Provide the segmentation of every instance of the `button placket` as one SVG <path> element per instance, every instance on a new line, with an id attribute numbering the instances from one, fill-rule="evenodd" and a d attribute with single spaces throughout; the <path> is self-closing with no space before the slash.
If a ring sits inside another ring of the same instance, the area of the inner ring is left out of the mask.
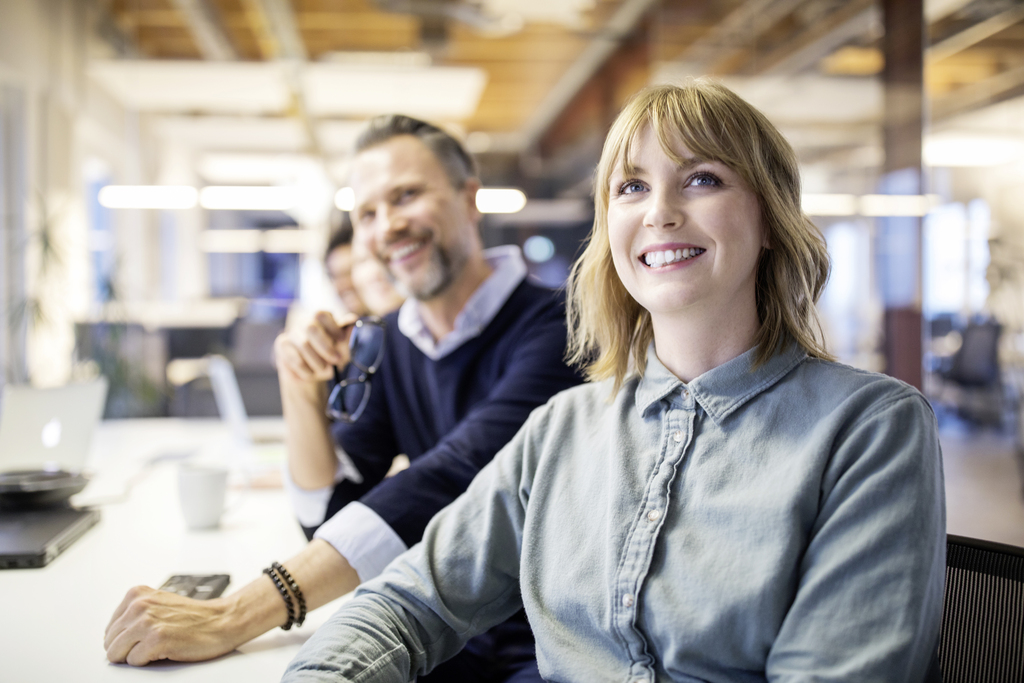
<path id="1" fill-rule="evenodd" d="M 640 608 L 639 594 L 650 567 L 650 560 L 666 515 L 671 483 L 677 475 L 684 454 L 687 437 L 687 424 L 692 429 L 692 398 L 680 402 L 678 393 L 676 401 L 665 401 L 661 418 L 664 430 L 661 434 L 659 454 L 646 488 L 646 493 L 640 502 L 643 506 L 626 542 L 627 562 L 617 580 L 618 599 L 615 608 L 617 628 L 626 641 L 627 650 L 634 665 L 641 667 L 632 674 L 645 681 L 646 639 L 637 628 L 637 615 Z"/>

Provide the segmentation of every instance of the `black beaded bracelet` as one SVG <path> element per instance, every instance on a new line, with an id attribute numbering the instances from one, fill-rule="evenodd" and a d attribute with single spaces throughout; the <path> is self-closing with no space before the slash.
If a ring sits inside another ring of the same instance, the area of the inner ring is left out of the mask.
<path id="1" fill-rule="evenodd" d="M 290 629 L 295 621 L 295 611 L 293 601 L 291 596 L 281 579 L 273 567 L 263 568 L 263 572 L 271 578 L 282 597 L 285 603 L 288 615 L 288 621 L 280 627 L 286 631 Z"/>
<path id="2" fill-rule="evenodd" d="M 275 561 L 271 566 L 281 575 L 295 597 L 298 604 L 298 615 L 295 620 L 295 626 L 299 628 L 303 624 L 307 611 L 306 601 L 302 592 L 297 583 L 286 569 L 280 563 Z"/>

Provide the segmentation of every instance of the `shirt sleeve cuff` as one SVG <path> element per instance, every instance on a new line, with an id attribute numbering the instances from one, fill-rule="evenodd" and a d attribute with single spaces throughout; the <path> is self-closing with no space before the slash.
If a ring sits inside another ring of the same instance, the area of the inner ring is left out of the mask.
<path id="1" fill-rule="evenodd" d="M 328 542 L 344 557 L 358 574 L 361 581 L 365 582 L 379 575 L 394 558 L 407 550 L 407 546 L 393 529 L 374 510 L 359 502 L 353 502 L 343 508 L 316 531 L 313 538 L 319 538 Z"/>
<path id="2" fill-rule="evenodd" d="M 283 467 L 283 481 L 293 510 L 300 524 L 305 527 L 316 527 L 325 521 L 328 506 L 336 484 L 345 479 L 351 480 L 358 484 L 362 482 L 362 476 L 346 454 L 340 449 L 336 449 L 338 463 L 334 477 L 334 483 L 329 486 L 317 489 L 304 489 L 295 484 L 291 477 L 287 462 Z"/>

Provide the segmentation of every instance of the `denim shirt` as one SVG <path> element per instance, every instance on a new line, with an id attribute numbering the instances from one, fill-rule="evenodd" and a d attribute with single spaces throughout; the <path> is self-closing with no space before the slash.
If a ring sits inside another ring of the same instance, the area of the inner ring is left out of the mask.
<path id="1" fill-rule="evenodd" d="M 469 637 L 502 620 L 524 604 L 535 633 L 540 674 L 551 681 L 921 681 L 937 641 L 942 604 L 945 561 L 945 512 L 941 460 L 934 414 L 919 392 L 892 378 L 810 358 L 793 347 L 752 370 L 753 350 L 685 384 L 660 364 L 652 348 L 644 377 L 630 380 L 610 401 L 608 382 L 568 389 L 534 412 L 519 433 L 476 478 L 466 493 L 433 519 L 422 542 L 400 557 L 377 579 L 368 583 L 305 644 L 283 680 L 405 681 L 453 655 Z"/>

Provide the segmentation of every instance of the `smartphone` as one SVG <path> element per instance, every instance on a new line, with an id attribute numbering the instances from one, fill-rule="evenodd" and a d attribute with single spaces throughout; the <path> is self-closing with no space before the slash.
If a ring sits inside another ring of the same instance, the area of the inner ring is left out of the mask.
<path id="1" fill-rule="evenodd" d="M 159 589 L 187 597 L 201 600 L 219 597 L 230 583 L 230 576 L 226 574 L 213 574 L 209 575 L 172 575 Z"/>

